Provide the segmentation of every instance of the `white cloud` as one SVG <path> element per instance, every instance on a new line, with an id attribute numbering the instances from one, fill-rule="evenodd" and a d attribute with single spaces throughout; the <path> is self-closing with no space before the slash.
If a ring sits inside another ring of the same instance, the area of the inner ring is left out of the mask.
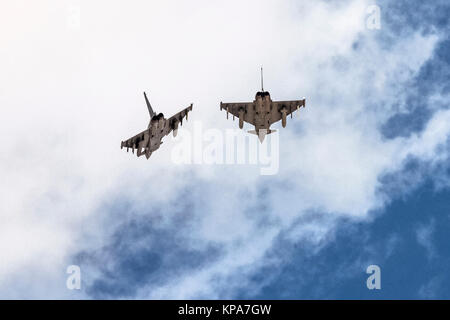
<path id="1" fill-rule="evenodd" d="M 224 292 L 242 284 L 246 276 L 265 263 L 264 256 L 280 233 L 291 228 L 298 219 L 311 212 L 321 212 L 332 217 L 326 224 L 301 225 L 290 232 L 297 238 L 305 237 L 318 244 L 334 226 L 333 218 L 345 215 L 364 220 L 369 211 L 383 206 L 384 202 L 376 193 L 380 175 L 401 169 L 403 162 L 410 154 L 428 162 L 441 160 L 449 155 L 437 154 L 436 148 L 448 138 L 449 111 L 437 111 L 423 132 L 408 138 L 384 140 L 378 129 L 381 124 L 397 111 L 393 106 L 407 94 L 405 87 L 432 54 L 438 35 L 411 34 L 388 49 L 380 47 L 373 31 L 364 29 L 367 1 L 349 1 L 345 4 L 323 2 L 235 1 L 221 2 L 209 1 L 149 3 L 116 1 L 81 2 L 81 30 L 66 29 L 66 3 L 53 1 L 30 4 L 23 10 L 24 1 L 6 4 L 0 14 L 8 27 L 0 30 L 0 66 L 4 77 L 0 78 L 2 114 L 1 141 L 3 152 L 0 170 L 3 179 L 0 188 L 5 201 L 1 202 L 0 249 L 4 257 L 0 272 L 0 293 L 10 295 L 4 290 L 18 275 L 18 270 L 47 270 L 52 273 L 66 262 L 66 257 L 79 249 L 99 246 L 120 221 L 110 221 L 105 226 L 91 216 L 119 189 L 132 200 L 134 210 L 168 205 L 161 224 L 170 224 L 173 212 L 171 200 L 194 178 L 205 185 L 220 184 L 200 200 L 193 213 L 195 224 L 187 232 L 193 244 L 213 242 L 222 246 L 226 253 L 222 259 L 188 275 L 183 274 L 155 289 L 150 283 L 140 294 L 152 297 L 221 297 Z M 146 162 L 118 149 L 120 141 L 144 128 L 148 120 L 141 92 L 148 89 L 153 108 L 168 115 L 194 101 L 193 118 L 204 121 L 205 126 L 224 128 L 237 126 L 218 111 L 219 100 L 250 100 L 259 87 L 259 65 L 265 66 L 265 82 L 274 99 L 288 99 L 307 96 L 307 108 L 282 131 L 281 170 L 278 177 L 264 178 L 238 168 L 173 166 L 170 162 L 170 139 Z M 271 223 L 262 228 L 246 212 L 261 200 L 258 191 L 262 184 L 268 191 L 264 198 Z M 66 295 L 65 289 L 55 289 L 52 293 L 36 290 L 36 295 Z M 96 232 L 96 237 L 78 243 L 74 241 L 89 231 Z M 358 51 L 351 49 L 356 40 L 361 44 Z M 18 288 L 17 296 L 31 294 Z M 238 269 L 242 276 L 231 279 Z M 222 280 L 214 287 L 211 279 Z M 376 106 L 368 109 L 368 101 Z M 86 221 L 97 223 L 88 227 Z"/>

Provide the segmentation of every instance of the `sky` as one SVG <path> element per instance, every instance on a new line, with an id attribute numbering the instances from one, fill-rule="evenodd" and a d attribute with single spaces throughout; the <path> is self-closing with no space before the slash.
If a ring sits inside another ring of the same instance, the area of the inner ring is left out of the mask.
<path id="1" fill-rule="evenodd" d="M 450 250 L 446 236 L 450 226 L 450 21 L 450 4 L 444 0 L 429 2 L 400 0 L 284 1 L 123 1 L 45 0 L 38 3 L 5 0 L 0 5 L 0 144 L 0 193 L 0 298 L 11 299 L 450 299 Z M 265 142 L 276 141 L 277 172 L 265 176 L 255 164 L 175 163 L 175 148 L 187 145 L 190 136 L 205 149 L 211 136 L 220 136 L 239 126 L 218 109 L 220 101 L 251 101 L 260 88 L 259 69 L 264 65 L 264 86 L 274 100 L 306 99 L 306 105 L 282 129 L 279 123 L 272 126 L 279 131 Z M 142 93 L 145 89 L 155 110 L 170 116 L 193 102 L 194 108 L 177 139 L 166 137 L 162 146 L 148 161 L 119 149 L 119 143 L 145 129 L 149 121 Z M 380 266 L 381 289 L 369 290 L 366 283 L 368 266 Z M 80 267 L 81 289 L 72 290 L 67 286 L 68 266 Z M 378 28 L 371 23 L 378 8 L 380 15 Z M 195 131 L 201 126 L 204 135 L 195 140 Z"/>

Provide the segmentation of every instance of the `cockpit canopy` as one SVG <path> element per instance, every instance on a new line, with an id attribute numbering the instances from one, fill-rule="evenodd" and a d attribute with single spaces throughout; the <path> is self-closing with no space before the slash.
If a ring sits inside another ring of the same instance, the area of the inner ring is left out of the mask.
<path id="1" fill-rule="evenodd" d="M 270 97 L 270 93 L 266 91 L 260 91 L 259 93 L 258 91 L 255 97 L 256 100 L 259 96 L 260 97 L 263 99 L 267 96 Z"/>
<path id="2" fill-rule="evenodd" d="M 151 120 L 154 121 L 159 121 L 159 120 L 164 118 L 164 117 L 163 113 L 159 113 L 158 115 L 154 115 Z"/>

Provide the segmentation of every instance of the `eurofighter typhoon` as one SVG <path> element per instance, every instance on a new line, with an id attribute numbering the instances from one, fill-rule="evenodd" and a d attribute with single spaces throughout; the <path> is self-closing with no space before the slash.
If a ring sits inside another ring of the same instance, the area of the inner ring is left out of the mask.
<path id="1" fill-rule="evenodd" d="M 131 148 L 133 153 L 136 149 L 138 158 L 144 154 L 148 160 L 152 153 L 158 149 L 162 143 L 162 138 L 173 131 L 174 138 L 176 136 L 179 125 L 182 125 L 183 119 L 185 116 L 188 121 L 188 112 L 192 110 L 193 104 L 168 119 L 166 119 L 162 113 L 156 114 L 152 108 L 145 92 L 144 93 L 145 99 L 150 116 L 150 121 L 147 129 L 135 136 L 125 141 L 121 141 L 121 149 L 127 148 L 127 153 Z"/>
<path id="2" fill-rule="evenodd" d="M 239 118 L 239 129 L 243 128 L 244 121 L 255 126 L 255 129 L 247 132 L 257 135 L 262 143 L 266 135 L 277 131 L 275 130 L 271 130 L 270 126 L 274 123 L 282 120 L 283 129 L 286 125 L 286 121 L 288 114 L 292 117 L 292 113 L 301 107 L 305 107 L 305 99 L 290 101 L 272 101 L 269 92 L 263 90 L 263 78 L 262 67 L 261 69 L 261 83 L 262 91 L 256 93 L 255 100 L 252 102 L 220 103 L 220 110 L 226 110 L 228 120 L 228 114 L 231 113 L 234 119 L 235 116 Z"/>

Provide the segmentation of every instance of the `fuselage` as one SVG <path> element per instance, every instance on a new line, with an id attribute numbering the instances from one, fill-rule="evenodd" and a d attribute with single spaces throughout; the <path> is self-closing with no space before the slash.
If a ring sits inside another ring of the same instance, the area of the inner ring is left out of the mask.
<path id="1" fill-rule="evenodd" d="M 166 130 L 169 122 L 162 113 L 154 116 L 150 121 L 148 126 L 148 130 L 149 138 L 145 147 L 144 145 L 143 148 L 149 148 L 151 152 L 152 152 L 158 149 L 162 143 L 162 139 L 165 135 Z"/>
<path id="2" fill-rule="evenodd" d="M 258 92 L 255 97 L 254 104 L 255 109 L 254 116 L 255 129 L 258 134 L 260 129 L 264 129 L 270 132 L 270 120 L 272 108 L 272 101 L 269 92 Z"/>

